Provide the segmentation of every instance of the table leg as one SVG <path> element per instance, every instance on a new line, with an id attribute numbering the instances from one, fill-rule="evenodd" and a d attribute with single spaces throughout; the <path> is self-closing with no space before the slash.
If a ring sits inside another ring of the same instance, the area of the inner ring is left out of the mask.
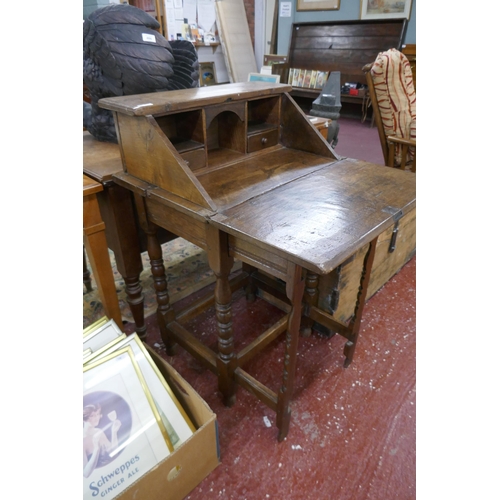
<path id="1" fill-rule="evenodd" d="M 106 235 L 109 247 L 114 253 L 117 269 L 124 279 L 127 301 L 135 323 L 135 330 L 141 339 L 145 339 L 147 333 L 144 318 L 144 297 L 140 280 L 140 275 L 143 269 L 139 240 L 138 229 L 135 219 L 134 207 L 131 194 L 126 188 L 113 184 L 104 186 L 104 191 L 97 193 L 101 214 L 106 225 Z"/>
<path id="2" fill-rule="evenodd" d="M 92 284 L 90 276 L 90 272 L 88 269 L 87 265 L 87 261 L 85 253 L 85 247 L 83 247 L 83 282 L 86 287 L 87 292 L 91 292 L 92 290 Z"/>
<path id="3" fill-rule="evenodd" d="M 84 244 L 97 285 L 101 301 L 103 305 L 106 316 L 114 320 L 121 330 L 123 327 L 115 283 L 111 266 L 105 232 L 105 226 L 102 220 L 97 200 L 96 193 L 83 197 L 83 230 Z"/>
<path id="4" fill-rule="evenodd" d="M 174 343 L 168 334 L 167 324 L 175 319 L 175 315 L 169 300 L 168 287 L 163 260 L 163 255 L 162 248 L 157 237 L 155 224 L 150 224 L 146 232 L 147 236 L 147 247 L 156 296 L 158 305 L 157 312 L 157 318 L 162 338 L 166 347 L 167 354 L 174 355 Z"/>
<path id="5" fill-rule="evenodd" d="M 163 251 L 157 236 L 158 226 L 148 220 L 145 204 L 145 199 L 141 196 L 137 194 L 134 195 L 139 223 L 146 234 L 147 240 L 147 249 L 150 262 L 152 277 L 158 306 L 157 311 L 157 319 L 161 336 L 166 348 L 167 355 L 174 355 L 174 343 L 168 333 L 167 325 L 175 319 L 175 314 L 171 305 L 168 292 L 168 287 L 163 259 Z"/>
<path id="6" fill-rule="evenodd" d="M 218 326 L 218 355 L 217 359 L 218 385 L 223 397 L 224 405 L 233 406 L 236 396 L 236 383 L 234 377 L 234 371 L 237 365 L 237 360 L 234 350 L 234 343 L 232 327 L 231 292 L 229 281 L 229 276 L 235 260 L 230 257 L 228 251 L 227 234 L 220 231 L 213 226 L 207 225 L 207 253 L 209 264 L 216 277 L 215 296 L 215 307 Z"/>
<path id="7" fill-rule="evenodd" d="M 365 256 L 360 282 L 356 305 L 353 316 L 349 325 L 350 333 L 349 338 L 344 347 L 344 357 L 345 355 L 344 367 L 348 367 L 352 361 L 359 333 L 362 314 L 366 299 L 372 266 L 373 264 L 378 237 L 370 242 L 369 248 Z"/>
<path id="8" fill-rule="evenodd" d="M 306 277 L 304 299 L 305 306 L 301 324 L 301 335 L 304 337 L 308 337 L 311 335 L 314 322 L 311 318 L 308 317 L 311 306 L 317 306 L 319 295 L 318 287 L 319 283 L 319 278 L 318 274 L 307 271 Z"/>
<path id="9" fill-rule="evenodd" d="M 122 274 L 124 280 L 127 297 L 127 302 L 131 311 L 135 324 L 135 329 L 140 339 L 145 340 L 147 333 L 144 317 L 144 296 L 142 292 L 142 287 L 139 279 L 139 275 L 129 276 Z"/>
<path id="10" fill-rule="evenodd" d="M 290 402 L 293 392 L 297 358 L 297 354 L 301 316 L 301 307 L 305 284 L 302 274 L 302 268 L 297 265 L 289 263 L 286 291 L 287 296 L 291 302 L 292 308 L 289 314 L 286 338 L 283 375 L 281 387 L 278 396 L 276 423 L 279 430 L 278 441 L 282 441 L 288 433 L 291 415 Z"/>

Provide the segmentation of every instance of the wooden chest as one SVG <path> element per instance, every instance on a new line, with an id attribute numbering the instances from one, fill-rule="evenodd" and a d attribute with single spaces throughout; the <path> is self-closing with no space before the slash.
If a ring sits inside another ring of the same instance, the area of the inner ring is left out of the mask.
<path id="1" fill-rule="evenodd" d="M 398 225 L 394 243 L 394 251 L 389 251 L 393 237 L 394 227 L 388 229 L 379 236 L 367 294 L 367 298 L 371 297 L 409 261 L 416 254 L 416 207 L 400 219 Z M 364 247 L 357 252 L 335 271 L 325 276 L 320 277 L 319 286 L 319 301 L 318 306 L 324 311 L 329 313 L 338 321 L 345 323 L 353 316 L 357 296 L 359 281 L 363 266 L 363 259 L 368 248 Z"/>

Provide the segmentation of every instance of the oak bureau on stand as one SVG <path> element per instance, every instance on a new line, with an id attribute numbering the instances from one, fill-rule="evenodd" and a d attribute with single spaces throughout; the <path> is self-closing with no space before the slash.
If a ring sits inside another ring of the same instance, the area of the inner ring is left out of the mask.
<path id="1" fill-rule="evenodd" d="M 148 235 L 148 247 L 158 304 L 158 320 L 167 351 L 171 355 L 174 343 L 178 343 L 217 375 L 219 389 L 227 406 L 234 403 L 237 385 L 246 389 L 275 411 L 280 442 L 288 434 L 300 329 L 307 332 L 317 323 L 345 337 L 345 367 L 353 358 L 378 236 L 416 206 L 415 175 L 358 160 L 339 158 L 290 96 L 290 85 L 248 82 L 193 89 L 101 99 L 98 105 L 113 111 L 123 160 L 123 172 L 114 175 L 114 181 L 134 193 L 141 225 Z M 215 292 L 195 301 L 176 314 L 170 304 L 160 245 L 156 237 L 157 227 L 162 227 L 204 249 L 216 278 Z M 232 293 L 244 284 L 250 293 L 258 289 L 262 296 L 283 308 L 284 317 L 237 353 L 234 346 L 231 304 Z M 357 251 L 367 246 L 353 317 L 347 324 L 340 323 L 318 304 L 320 282 Z M 283 332 L 286 336 L 284 361 L 280 388 L 276 393 L 245 371 L 245 365 Z M 218 352 L 205 345 L 182 325 L 214 304 L 218 327 Z M 229 275 L 235 258 L 244 263 L 244 271 L 230 280 Z"/>

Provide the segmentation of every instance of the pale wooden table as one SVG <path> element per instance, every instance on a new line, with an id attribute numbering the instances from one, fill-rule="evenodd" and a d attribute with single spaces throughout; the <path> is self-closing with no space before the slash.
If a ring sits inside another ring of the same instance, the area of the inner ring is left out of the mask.
<path id="1" fill-rule="evenodd" d="M 110 261 L 105 233 L 105 226 L 102 220 L 97 199 L 97 193 L 103 190 L 103 186 L 98 182 L 83 174 L 83 235 L 85 248 L 90 262 L 97 285 L 100 298 L 103 305 L 106 316 L 114 320 L 121 330 L 123 327 L 116 288 Z"/>

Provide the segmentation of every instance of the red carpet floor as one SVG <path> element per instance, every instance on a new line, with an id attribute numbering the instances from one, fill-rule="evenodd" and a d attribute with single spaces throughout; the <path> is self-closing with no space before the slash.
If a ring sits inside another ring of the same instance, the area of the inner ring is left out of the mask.
<path id="1" fill-rule="evenodd" d="M 382 165 L 384 164 L 383 154 L 376 126 L 371 127 L 371 119 L 362 123 L 359 118 L 341 118 L 339 121 L 339 126 L 338 143 L 335 150 L 339 155 L 351 158 L 359 159 Z"/>

